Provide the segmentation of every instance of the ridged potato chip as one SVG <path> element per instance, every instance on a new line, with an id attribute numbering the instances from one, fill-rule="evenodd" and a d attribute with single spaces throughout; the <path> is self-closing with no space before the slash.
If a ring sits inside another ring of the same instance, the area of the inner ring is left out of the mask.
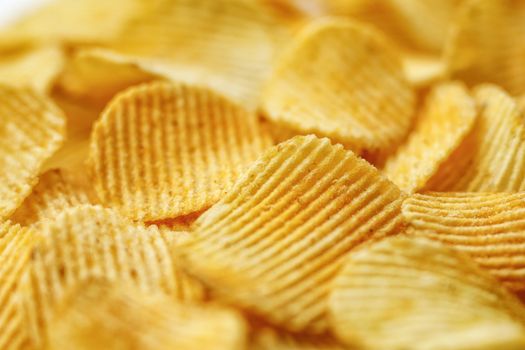
<path id="1" fill-rule="evenodd" d="M 31 265 L 24 281 L 24 286 L 27 315 L 31 326 L 31 336 L 35 344 L 41 345 L 45 344 L 49 323 L 56 307 L 67 291 L 86 279 L 93 277 L 101 277 L 113 281 L 130 283 L 145 291 L 163 292 L 179 300 L 199 300 L 202 296 L 201 286 L 183 273 L 175 266 L 167 245 L 156 227 L 146 227 L 141 224 L 132 222 L 112 210 L 96 206 L 86 205 L 67 210 L 53 220 L 47 221 L 40 227 L 41 237 L 31 252 Z"/>
<path id="2" fill-rule="evenodd" d="M 54 350 L 72 349 L 81 350 L 103 349 L 112 350 L 130 349 L 153 350 L 192 350 L 196 349 L 217 350 L 243 350 L 246 342 L 246 325 L 241 316 L 231 309 L 207 305 L 179 304 L 162 294 L 148 293 L 120 284 L 113 285 L 103 281 L 91 281 L 82 285 L 70 294 L 59 308 L 50 326 L 52 330 L 49 349 Z"/>
<path id="3" fill-rule="evenodd" d="M 30 13 L 9 27 L 0 32 L 0 49 L 30 44 L 62 43 L 69 44 L 99 44 L 113 40 L 121 34 L 126 23 L 141 12 L 146 10 L 146 5 L 151 1 L 133 0 L 114 0 L 110 1 L 102 0 L 54 0 Z"/>
<path id="4" fill-rule="evenodd" d="M 65 117 L 57 107 L 47 98 L 29 90 L 15 88 L 0 84 L 0 220 L 12 214 L 30 192 L 32 188 L 36 183 L 43 164 L 60 146 L 63 141 L 65 133 Z"/>
<path id="5" fill-rule="evenodd" d="M 292 331 L 304 331 L 316 334 L 327 330 L 326 303 L 332 280 L 339 268 L 346 253 L 365 241 L 398 233 L 401 229 L 400 205 L 403 197 L 399 189 L 379 174 L 376 169 L 339 145 L 333 146 L 328 139 L 319 139 L 312 135 L 296 137 L 273 148 L 256 161 L 221 201 L 216 204 L 199 218 L 194 225 L 194 238 L 179 248 L 181 262 L 186 270 L 200 279 L 220 297 L 263 319 Z"/>
<path id="6" fill-rule="evenodd" d="M 525 223 L 523 219 L 525 212 L 525 193 L 500 193 L 496 194 L 476 193 L 435 193 L 416 194 L 404 201 L 402 209 L 403 217 L 407 225 L 407 233 L 437 240 L 471 256 L 478 264 L 503 283 L 508 288 L 518 291 L 525 291 Z"/>
<path id="7" fill-rule="evenodd" d="M 472 85 L 483 83 L 496 83 L 514 95 L 525 93 L 525 40 L 525 2 L 518 0 L 465 0 L 461 9 L 460 14 L 455 22 L 445 53 L 449 74 L 456 78 L 461 79 Z"/>
<path id="8" fill-rule="evenodd" d="M 479 113 L 476 124 L 470 134 L 429 181 L 426 189 L 431 191 L 504 192 L 525 191 L 525 127 L 523 117 L 515 100 L 510 97 L 499 87 L 491 85 L 481 85 L 474 90 L 474 96 L 479 108 Z"/>
<path id="9" fill-rule="evenodd" d="M 524 308 L 518 300 L 465 256 L 437 242 L 419 238 L 400 236 L 389 238 L 350 254 L 335 282 L 330 299 L 330 310 L 332 317 L 332 328 L 342 340 L 365 349 L 409 350 L 413 349 L 444 350 L 501 349 L 516 350 L 525 348 Z"/>
<path id="10" fill-rule="evenodd" d="M 84 174 L 79 174 L 69 171 L 61 169 L 54 169 L 48 171 L 40 176 L 38 184 L 34 187 L 32 192 L 10 218 L 12 221 L 26 226 L 38 224 L 47 219 L 53 219 L 64 210 L 84 204 L 95 204 L 96 201 L 94 191 Z"/>
<path id="11" fill-rule="evenodd" d="M 463 84 L 456 82 L 452 83 L 445 83 L 435 86 L 428 96 L 413 129 L 406 142 L 399 147 L 394 155 L 387 160 L 384 170 L 385 175 L 407 193 L 412 193 L 423 189 L 431 177 L 437 172 L 440 167 L 461 144 L 474 127 L 477 115 L 476 104 Z"/>
<path id="12" fill-rule="evenodd" d="M 110 47 L 122 53 L 156 60 L 156 64 L 169 66 L 176 74 L 179 81 L 208 87 L 247 107 L 253 107 L 257 105 L 261 85 L 282 45 L 290 35 L 289 31 L 273 12 L 260 1 L 244 0 L 159 0 L 140 16 L 128 24 L 122 34 Z"/>
<path id="13" fill-rule="evenodd" d="M 379 33 L 359 23 L 340 19 L 324 19 L 311 23 L 300 33 L 286 53 L 281 57 L 273 74 L 264 91 L 262 106 L 265 116 L 277 125 L 290 129 L 299 134 L 314 134 L 328 137 L 357 152 L 362 150 L 377 151 L 386 150 L 402 140 L 409 129 L 412 120 L 415 102 L 414 93 L 403 75 L 400 59 L 397 53 Z"/>
<path id="14" fill-rule="evenodd" d="M 0 270 L 0 348 L 12 350 L 23 349 L 29 345 L 29 336 L 24 316 L 23 307 L 20 298 L 20 278 L 28 267 L 29 263 L 31 244 L 35 234 L 31 229 L 25 228 L 7 221 L 0 224 Z"/>
<path id="15" fill-rule="evenodd" d="M 64 64 L 64 54 L 58 46 L 44 46 L 20 51 L 10 54 L 3 54 L 0 58 L 0 83 L 12 86 L 25 87 L 29 87 L 41 93 L 48 93 L 51 89 L 52 85 L 62 69 Z"/>
<path id="16" fill-rule="evenodd" d="M 250 113 L 210 90 L 184 85 L 175 85 L 159 82 L 133 87 L 116 97 L 108 106 L 95 126 L 92 136 L 90 154 L 90 162 L 94 175 L 95 186 L 100 199 L 105 203 L 114 206 L 132 218 L 150 221 L 172 218 L 197 212 L 208 208 L 224 196 L 244 169 L 271 145 L 270 137 L 259 123 L 255 114 Z"/>

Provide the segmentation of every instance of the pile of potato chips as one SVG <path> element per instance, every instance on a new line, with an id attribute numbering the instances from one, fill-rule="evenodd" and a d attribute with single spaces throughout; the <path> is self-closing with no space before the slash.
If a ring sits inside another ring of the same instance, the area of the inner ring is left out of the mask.
<path id="1" fill-rule="evenodd" d="M 59 349 L 162 350 L 322 349 L 385 350 L 525 350 L 525 0 L 55 0 L 0 31 L 0 349 L 19 350 Z"/>

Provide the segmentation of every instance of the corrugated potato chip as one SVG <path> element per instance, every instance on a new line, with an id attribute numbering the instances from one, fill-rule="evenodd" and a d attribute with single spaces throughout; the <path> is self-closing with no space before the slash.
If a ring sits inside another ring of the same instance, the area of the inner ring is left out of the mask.
<path id="1" fill-rule="evenodd" d="M 401 229 L 400 206 L 403 196 L 398 188 L 379 174 L 376 169 L 339 145 L 333 146 L 328 139 L 319 139 L 311 135 L 296 137 L 271 149 L 256 161 L 221 201 L 202 215 L 194 224 L 193 239 L 180 247 L 181 262 L 185 268 L 212 288 L 217 295 L 272 323 L 292 331 L 321 332 L 326 331 L 326 303 L 332 280 L 339 268 L 346 253 L 365 241 L 397 233 Z"/>
<path id="2" fill-rule="evenodd" d="M 90 161 L 94 174 L 95 185 L 100 199 L 105 203 L 116 207 L 132 218 L 151 221 L 182 216 L 206 209 L 223 197 L 243 170 L 271 144 L 270 136 L 259 123 L 255 114 L 250 113 L 210 90 L 190 86 L 156 82 L 133 87 L 116 97 L 105 110 L 94 128 L 91 142 Z"/>
<path id="3" fill-rule="evenodd" d="M 139 17 L 128 24 L 122 34 L 110 47 L 122 53 L 156 60 L 156 64 L 169 66 L 172 71 L 176 73 L 178 80 L 211 88 L 247 107 L 253 107 L 257 105 L 261 85 L 271 67 L 274 58 L 281 46 L 291 35 L 272 10 L 260 1 L 246 0 L 159 0 Z"/>
<path id="4" fill-rule="evenodd" d="M 525 290 L 525 223 L 523 219 L 525 215 L 525 193 L 501 193 L 497 194 L 475 193 L 465 193 L 429 193 L 413 195 L 403 203 L 402 213 L 408 227 L 407 231 L 412 234 L 437 240 L 452 246 L 457 250 L 470 255 L 476 262 L 510 289 L 518 291 Z"/>
<path id="5" fill-rule="evenodd" d="M 95 204 L 96 201 L 94 191 L 88 179 L 81 174 L 76 173 L 62 169 L 52 169 L 40 176 L 38 184 L 34 187 L 32 192 L 24 201 L 11 217 L 11 221 L 27 226 L 29 225 L 40 224 L 43 220 L 56 218 L 59 213 L 67 209 L 84 204 Z"/>
<path id="6" fill-rule="evenodd" d="M 391 147 L 400 141 L 408 131 L 412 120 L 415 102 L 414 93 L 403 75 L 400 59 L 396 52 L 380 34 L 361 24 L 340 19 L 329 19 L 312 22 L 300 33 L 289 49 L 281 58 L 264 92 L 262 107 L 267 118 L 277 124 L 301 134 L 313 133 L 322 136 L 326 136 L 357 152 L 364 150 L 381 151 Z"/>
<path id="7" fill-rule="evenodd" d="M 12 214 L 30 192 L 32 188 L 36 183 L 43 164 L 60 146 L 63 141 L 65 133 L 65 118 L 59 109 L 55 106 L 48 99 L 29 90 L 9 87 L 5 85 L 0 85 L 0 220 Z"/>
<path id="8" fill-rule="evenodd" d="M 7 222 L 0 223 L 0 336 L 0 349 L 6 349 L 13 350 L 26 348 L 29 344 L 29 337 L 25 321 L 22 303 L 20 297 L 20 280 L 22 275 L 28 267 L 31 247 L 31 243 L 34 238 L 34 233 L 32 230 Z"/>
<path id="9" fill-rule="evenodd" d="M 102 277 L 112 281 L 120 281 L 133 284 L 145 291 L 163 292 L 177 299 L 186 300 L 201 299 L 202 291 L 199 284 L 184 274 L 175 266 L 167 245 L 156 227 L 146 227 L 141 224 L 132 222 L 112 210 L 96 206 L 80 206 L 67 210 L 55 218 L 44 223 L 39 230 L 42 234 L 39 241 L 32 249 L 30 270 L 25 281 L 25 302 L 34 343 L 40 345 L 45 343 L 48 324 L 56 306 L 64 297 L 65 293 L 82 281 L 91 277 Z"/>
<path id="10" fill-rule="evenodd" d="M 0 58 L 0 83 L 12 86 L 25 87 L 29 87 L 41 93 L 48 93 L 53 85 L 54 81 L 64 66 L 64 55 L 61 49 L 57 46 L 44 46 L 15 52 L 11 54 L 3 54 Z"/>
<path id="11" fill-rule="evenodd" d="M 102 281 L 91 281 L 82 285 L 69 295 L 58 309 L 50 327 L 53 331 L 50 338 L 50 349 L 59 350 L 67 349 L 86 350 L 98 349 L 115 350 L 129 349 L 152 350 L 193 350 L 197 349 L 214 350 L 245 350 L 246 334 L 246 325 L 241 316 L 231 309 L 207 305 L 179 304 L 162 294 L 148 293 L 120 284 L 112 285 Z"/>
<path id="12" fill-rule="evenodd" d="M 516 350 L 525 348 L 524 308 L 517 299 L 481 270 L 467 257 L 439 243 L 424 239 L 399 236 L 386 239 L 378 243 L 364 247 L 359 252 L 351 253 L 334 283 L 334 288 L 330 298 L 330 310 L 332 317 L 332 328 L 341 339 L 351 344 L 356 344 L 365 349 L 409 350 L 413 349 L 444 350 L 501 349 Z"/>
<path id="13" fill-rule="evenodd" d="M 481 83 L 494 83 L 501 86 L 512 94 L 525 94 L 525 33 L 525 2 L 518 0 L 465 0 L 456 21 L 445 52 L 449 74 L 466 82 L 473 85 Z"/>
<path id="14" fill-rule="evenodd" d="M 407 193 L 416 192 L 424 188 L 430 178 L 437 172 L 440 167 L 461 144 L 475 124 L 477 113 L 476 104 L 462 83 L 446 83 L 435 86 L 428 96 L 413 129 L 406 142 L 399 147 L 394 155 L 387 160 L 384 170 L 385 175 Z"/>
<path id="15" fill-rule="evenodd" d="M 483 85 L 475 88 L 474 95 L 480 111 L 475 125 L 471 133 L 429 181 L 425 189 L 435 191 L 502 192 L 525 191 L 525 127 L 524 120 L 515 100 L 510 97 L 501 89 L 492 85 Z"/>

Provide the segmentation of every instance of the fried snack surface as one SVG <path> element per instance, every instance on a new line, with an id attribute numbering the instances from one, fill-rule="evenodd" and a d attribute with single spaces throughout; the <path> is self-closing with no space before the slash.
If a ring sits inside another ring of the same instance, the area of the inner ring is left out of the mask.
<path id="1" fill-rule="evenodd" d="M 244 169 L 262 153 L 271 143 L 269 135 L 259 123 L 255 115 L 208 89 L 184 85 L 174 85 L 162 82 L 154 82 L 130 88 L 115 98 L 105 110 L 95 125 L 91 140 L 90 162 L 98 195 L 102 201 L 119 209 L 131 218 L 149 221 L 161 220 L 191 214 L 208 208 L 224 196 Z"/>
<path id="2" fill-rule="evenodd" d="M 347 253 L 365 241 L 395 234 L 401 230 L 400 207 L 403 196 L 398 188 L 379 174 L 376 169 L 339 145 L 332 145 L 328 139 L 320 139 L 314 136 L 298 136 L 269 150 L 247 170 L 226 196 L 198 219 L 194 225 L 194 238 L 181 247 L 181 261 L 189 272 L 200 279 L 223 298 L 272 323 L 290 330 L 317 333 L 327 331 L 326 303 L 332 280 Z"/>

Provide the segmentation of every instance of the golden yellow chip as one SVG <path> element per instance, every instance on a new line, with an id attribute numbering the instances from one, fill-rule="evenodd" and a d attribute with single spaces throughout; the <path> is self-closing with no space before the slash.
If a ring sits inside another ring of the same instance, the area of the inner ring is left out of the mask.
<path id="1" fill-rule="evenodd" d="M 254 329 L 251 339 L 249 349 L 254 350 L 343 350 L 347 349 L 331 336 L 316 336 L 288 333 L 276 330 L 272 328 Z"/>
<path id="2" fill-rule="evenodd" d="M 63 144 L 52 157 L 45 162 L 42 169 L 46 171 L 58 168 L 67 169 L 86 174 L 86 160 L 89 154 L 89 141 L 92 127 L 102 111 L 102 107 L 85 100 L 76 98 L 60 91 L 53 91 L 51 97 L 57 106 L 64 112 L 67 122 L 67 135 Z"/>
<path id="3" fill-rule="evenodd" d="M 406 79 L 416 88 L 422 88 L 432 84 L 440 80 L 445 76 L 446 72 L 445 63 L 440 56 L 430 55 L 404 54 L 402 57 L 403 66 Z"/>
<path id="4" fill-rule="evenodd" d="M 479 110 L 477 121 L 471 133 L 429 181 L 426 190 L 449 192 L 450 191 L 485 192 L 512 192 L 525 190 L 525 178 L 523 174 L 525 170 L 525 125 L 520 111 L 515 100 L 510 97 L 501 89 L 492 85 L 482 85 L 475 89 L 474 94 Z"/>
<path id="5" fill-rule="evenodd" d="M 180 81 L 204 86 L 218 91 L 235 101 L 248 107 L 253 107 L 257 105 L 261 85 L 265 78 L 280 47 L 291 35 L 273 12 L 259 1 L 243 0 L 161 0 L 128 25 L 120 36 L 110 47 L 122 53 L 152 59 L 159 65 L 167 65 Z"/>
<path id="6" fill-rule="evenodd" d="M 86 205 L 67 210 L 52 220 L 47 221 L 40 227 L 41 237 L 31 252 L 31 264 L 29 273 L 25 281 L 25 296 L 24 301 L 27 305 L 28 319 L 31 323 L 32 338 L 35 344 L 44 345 L 49 321 L 58 302 L 62 300 L 67 290 L 89 277 L 102 277 L 112 281 L 120 281 L 133 284 L 145 291 L 163 292 L 181 300 L 199 300 L 202 296 L 202 290 L 198 284 L 184 274 L 175 266 L 167 245 L 156 227 L 146 227 L 141 224 L 129 221 L 112 210 L 96 206 Z"/>
<path id="7" fill-rule="evenodd" d="M 525 291 L 525 223 L 523 219 L 525 212 L 525 193 L 504 194 L 466 193 L 430 193 L 413 195 L 404 202 L 402 213 L 408 227 L 407 231 L 411 234 L 441 241 L 471 256 L 476 262 L 510 289 L 518 291 Z"/>
<path id="8" fill-rule="evenodd" d="M 429 52 L 440 53 L 445 43 L 449 29 L 458 10 L 458 5 L 464 0 L 344 0 L 317 0 L 318 2 L 327 4 L 329 13 L 348 15 L 375 26 L 391 38 L 397 45 L 412 51 L 419 51 L 423 50 Z"/>
<path id="9" fill-rule="evenodd" d="M 43 93 L 49 92 L 53 84 L 55 79 L 63 68 L 64 62 L 64 55 L 61 49 L 56 46 L 46 46 L 25 50 L 21 52 L 17 51 L 12 54 L 2 54 L 0 61 L 0 83 L 15 86 L 32 88 L 36 91 Z"/>
<path id="10" fill-rule="evenodd" d="M 223 197 L 243 170 L 271 144 L 270 137 L 259 123 L 255 114 L 250 113 L 210 90 L 189 86 L 155 82 L 131 88 L 114 99 L 103 113 L 93 130 L 90 154 L 90 162 L 93 170 L 96 189 L 102 202 L 116 207 L 132 218 L 153 221 L 190 214 L 206 209 Z"/>
<path id="11" fill-rule="evenodd" d="M 36 183 L 43 164 L 60 146 L 64 138 L 65 130 L 65 117 L 48 99 L 29 90 L 9 87 L 4 85 L 0 85 L 0 220 L 11 215 L 29 193 Z"/>
<path id="12" fill-rule="evenodd" d="M 153 350 L 193 350 L 197 349 L 216 350 L 244 350 L 246 341 L 246 325 L 241 316 L 231 309 L 207 305 L 179 304 L 162 294 L 146 293 L 126 285 L 112 284 L 98 280 L 83 284 L 69 295 L 58 309 L 50 327 L 50 349 L 59 350 L 67 349 L 86 350 L 98 349 L 115 350 L 130 349 Z"/>
<path id="13" fill-rule="evenodd" d="M 26 16 L 13 25 L 0 32 L 0 47 L 10 47 L 27 43 L 32 44 L 62 42 L 68 44 L 79 44 L 104 43 L 112 40 L 121 33 L 125 24 L 132 18 L 145 10 L 149 1 L 135 0 L 114 0 L 110 1 L 102 0 L 54 0 Z"/>
<path id="14" fill-rule="evenodd" d="M 82 285 L 69 295 L 56 313 L 50 333 L 50 349 L 92 349 L 96 348 L 115 349 L 244 349 L 246 328 L 244 321 L 237 313 L 229 309 L 206 305 L 179 304 L 163 295 L 146 293 L 124 285 L 113 285 L 100 281 L 91 281 Z"/>
<path id="15" fill-rule="evenodd" d="M 263 109 L 267 118 L 276 124 L 301 134 L 312 133 L 321 136 L 326 136 L 357 152 L 364 150 L 381 151 L 391 147 L 400 141 L 408 131 L 412 120 L 415 100 L 413 91 L 404 77 L 399 56 L 396 52 L 381 35 L 363 25 L 350 21 L 335 19 L 315 21 L 301 32 L 278 63 L 263 95 Z"/>
<path id="16" fill-rule="evenodd" d="M 63 91 L 68 95 L 86 101 L 90 101 L 93 105 L 103 106 L 108 102 L 119 92 L 131 86 L 150 81 L 162 79 L 162 75 L 155 74 L 155 69 L 162 71 L 165 66 L 157 65 L 154 63 L 148 64 L 149 61 L 145 58 L 128 56 L 104 49 L 96 48 L 94 49 L 86 49 L 76 53 L 69 62 L 59 80 L 58 84 Z M 165 76 L 169 77 L 170 70 L 165 69 Z"/>
<path id="17" fill-rule="evenodd" d="M 339 145 L 333 146 L 328 139 L 319 139 L 311 135 L 296 137 L 271 149 L 254 164 L 219 202 L 201 216 L 194 225 L 194 238 L 180 247 L 181 262 L 187 270 L 203 281 L 221 297 L 272 323 L 293 331 L 322 332 L 326 330 L 326 301 L 332 280 L 341 265 L 344 255 L 364 241 L 398 233 L 401 229 L 400 205 L 403 197 L 398 188 L 380 175 L 376 169 Z"/>
<path id="18" fill-rule="evenodd" d="M 515 95 L 525 93 L 525 40 L 525 2 L 513 0 L 465 0 L 454 26 L 445 54 L 449 71 L 452 76 L 473 85 L 483 83 L 495 83 Z"/>
<path id="19" fill-rule="evenodd" d="M 47 219 L 54 219 L 61 212 L 67 209 L 84 204 L 94 204 L 96 201 L 94 192 L 88 179 L 84 174 L 78 174 L 62 169 L 52 169 L 40 176 L 38 184 L 34 187 L 32 192 L 24 201 L 11 217 L 12 221 L 26 226 L 31 225 L 38 224 Z"/>
<path id="20" fill-rule="evenodd" d="M 461 83 L 444 83 L 435 87 L 428 96 L 414 128 L 406 142 L 399 147 L 394 155 L 388 159 L 384 169 L 385 175 L 407 193 L 412 193 L 423 189 L 431 177 L 437 172 L 440 167 L 461 144 L 466 137 L 471 131 L 475 123 L 477 115 L 476 105 L 466 89 Z"/>
<path id="21" fill-rule="evenodd" d="M 329 303 L 332 320 L 332 328 L 340 338 L 350 345 L 354 344 L 365 349 L 386 349 L 393 350 L 418 349 L 439 350 L 506 349 L 518 350 L 525 347 L 524 307 L 518 300 L 467 257 L 437 242 L 419 238 L 400 236 L 389 238 L 350 254 L 335 282 Z"/>
<path id="22" fill-rule="evenodd" d="M 22 349 L 29 344 L 29 336 L 27 332 L 27 325 L 25 322 L 23 307 L 20 297 L 20 281 L 21 277 L 27 268 L 30 255 L 31 243 L 34 238 L 34 232 L 27 228 L 23 228 L 19 225 L 12 224 L 8 221 L 0 224 L 0 335 L 0 349 Z"/>

